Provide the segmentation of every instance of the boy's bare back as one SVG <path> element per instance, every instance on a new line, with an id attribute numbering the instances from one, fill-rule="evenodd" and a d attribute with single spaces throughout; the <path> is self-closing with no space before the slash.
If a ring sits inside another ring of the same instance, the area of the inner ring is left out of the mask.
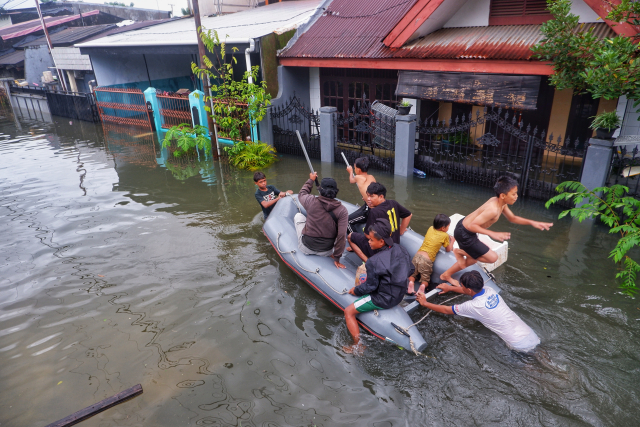
<path id="1" fill-rule="evenodd" d="M 367 189 L 370 183 L 376 182 L 374 175 L 356 175 L 354 178 L 364 201 L 367 202 Z"/>

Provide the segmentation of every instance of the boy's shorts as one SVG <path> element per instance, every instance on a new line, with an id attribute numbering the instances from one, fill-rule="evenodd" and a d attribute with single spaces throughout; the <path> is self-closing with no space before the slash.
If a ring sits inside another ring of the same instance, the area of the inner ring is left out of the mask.
<path id="1" fill-rule="evenodd" d="M 414 276 L 416 282 L 420 282 L 431 283 L 431 276 L 433 272 L 433 261 L 427 256 L 423 255 L 419 252 L 412 258 L 412 263 L 415 268 Z"/>
<path id="2" fill-rule="evenodd" d="M 364 255 L 368 258 L 372 257 L 375 253 L 370 247 L 368 238 L 364 234 L 355 232 L 351 234 L 351 242 L 357 246 L 362 251 Z"/>
<path id="3" fill-rule="evenodd" d="M 489 252 L 490 248 L 479 240 L 477 233 L 473 233 L 469 231 L 464 227 L 463 222 L 464 218 L 459 220 L 454 231 L 454 236 L 459 246 L 459 248 L 466 252 L 469 256 L 475 260 Z"/>
<path id="4" fill-rule="evenodd" d="M 371 300 L 371 296 L 368 294 L 357 299 L 354 303 L 356 310 L 360 313 L 368 312 L 375 310 L 382 310 L 382 308 L 374 304 Z"/>

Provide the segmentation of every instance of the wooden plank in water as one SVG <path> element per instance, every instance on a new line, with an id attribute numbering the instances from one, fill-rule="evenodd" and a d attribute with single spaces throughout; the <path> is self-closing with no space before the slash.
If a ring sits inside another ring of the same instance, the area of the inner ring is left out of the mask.
<path id="1" fill-rule="evenodd" d="M 103 411 L 141 394 L 142 394 L 143 390 L 140 384 L 138 384 L 113 396 L 87 407 L 69 416 L 48 425 L 45 427 L 66 427 L 75 425 Z"/>

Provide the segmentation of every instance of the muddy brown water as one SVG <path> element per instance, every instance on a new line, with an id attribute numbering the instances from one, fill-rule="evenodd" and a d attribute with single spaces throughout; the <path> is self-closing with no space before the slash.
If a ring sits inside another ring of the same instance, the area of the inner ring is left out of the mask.
<path id="1" fill-rule="evenodd" d="M 161 149 L 147 136 L 136 138 L 61 118 L 50 124 L 3 119 L 0 124 L 0 426 L 43 426 L 140 382 L 144 394 L 80 424 L 84 426 L 413 426 L 468 425 L 638 426 L 640 304 L 616 291 L 614 264 L 606 257 L 616 240 L 602 227 L 556 219 L 560 209 L 546 210 L 539 200 L 518 200 L 515 213 L 556 223 L 548 233 L 499 221 L 493 228 L 512 232 L 508 263 L 495 271 L 505 301 L 541 336 L 539 357 L 511 353 L 497 336 L 473 320 L 434 314 L 418 327 L 432 345 L 419 358 L 365 334 L 367 349 L 361 358 L 346 354 L 340 349 L 350 341 L 341 313 L 284 266 L 262 233 L 260 209 L 255 200 L 252 174 L 211 161 L 164 166 Z M 412 229 L 424 233 L 436 213 L 468 213 L 491 196 L 489 189 L 437 179 L 405 179 L 378 173 L 377 179 L 389 187 L 389 195 L 413 211 Z M 298 191 L 309 173 L 304 158 L 285 157 L 266 171 L 269 184 Z M 343 165 L 316 163 L 321 176 L 335 176 L 343 199 L 358 202 L 358 191 L 349 184 Z"/>

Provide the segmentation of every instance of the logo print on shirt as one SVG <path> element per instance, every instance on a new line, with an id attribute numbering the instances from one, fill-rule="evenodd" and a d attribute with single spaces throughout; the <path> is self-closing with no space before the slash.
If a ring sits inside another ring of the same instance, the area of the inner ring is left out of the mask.
<path id="1" fill-rule="evenodd" d="M 486 308 L 491 309 L 495 308 L 499 303 L 499 296 L 496 294 L 495 294 L 488 297 L 486 302 L 485 304 Z"/>
<path id="2" fill-rule="evenodd" d="M 274 193 L 275 192 L 272 192 L 268 194 L 263 196 L 263 199 L 266 201 L 271 201 L 275 199 L 276 197 Z"/>

